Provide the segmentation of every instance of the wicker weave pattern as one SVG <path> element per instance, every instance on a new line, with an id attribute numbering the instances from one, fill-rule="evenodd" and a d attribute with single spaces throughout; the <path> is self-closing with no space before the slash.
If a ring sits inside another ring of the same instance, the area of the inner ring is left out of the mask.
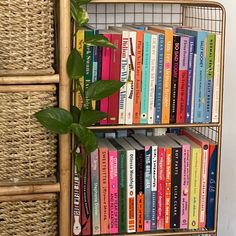
<path id="1" fill-rule="evenodd" d="M 58 236 L 57 230 L 58 232 L 57 225 L 57 204 L 56 200 L 45 200 L 29 201 L 7 202 L 0 202 L 0 236 L 41 236 L 43 235 L 48 236 Z"/>
<path id="2" fill-rule="evenodd" d="M 44 179 L 55 177 L 54 175 L 56 171 L 56 155 L 57 149 L 56 144 L 57 140 L 55 135 L 46 131 L 36 120 L 33 114 L 43 108 L 55 106 L 57 105 L 55 92 L 11 92 L 9 93 L 0 93 L 0 183 L 8 181 L 8 182 L 29 181 L 36 180 L 40 178 L 46 178 Z"/>
<path id="3" fill-rule="evenodd" d="M 53 58 L 53 40 L 54 36 L 53 27 L 53 0 L 45 0 L 41 1 L 37 0 L 16 0 L 12 1 L 6 0 L 1 0 L 0 3 L 0 75 L 2 70 L 12 70 L 14 75 L 14 70 L 21 70 L 25 72 L 25 74 L 32 74 L 29 70 L 49 70 L 53 72 L 52 68 Z M 35 75 L 37 72 L 33 71 Z"/>

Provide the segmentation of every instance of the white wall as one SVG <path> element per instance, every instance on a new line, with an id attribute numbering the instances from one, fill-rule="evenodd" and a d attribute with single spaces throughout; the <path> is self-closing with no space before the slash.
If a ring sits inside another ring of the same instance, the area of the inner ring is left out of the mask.
<path id="1" fill-rule="evenodd" d="M 236 154 L 235 150 L 236 144 L 236 124 L 235 126 L 236 118 L 236 71 L 236 0 L 217 0 L 223 4 L 226 9 L 227 16 L 226 37 L 225 67 L 224 99 L 223 128 L 223 143 L 222 148 L 221 171 L 220 191 L 219 220 L 219 236 L 236 236 Z"/>

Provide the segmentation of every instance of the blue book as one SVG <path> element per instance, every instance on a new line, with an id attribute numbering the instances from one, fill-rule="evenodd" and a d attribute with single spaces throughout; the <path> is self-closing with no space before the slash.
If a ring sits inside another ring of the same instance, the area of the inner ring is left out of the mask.
<path id="1" fill-rule="evenodd" d="M 208 187 L 207 206 L 207 210 L 206 223 L 206 227 L 210 229 L 214 229 L 215 211 L 215 203 L 216 187 L 217 161 L 218 147 L 216 144 L 212 145 L 210 143 L 209 154 L 210 156 L 208 178 Z"/>
<path id="2" fill-rule="evenodd" d="M 150 60 L 151 40 L 151 34 L 147 32 L 144 33 L 143 52 L 143 59 L 142 76 L 142 80 L 141 99 L 141 110 L 140 123 L 143 124 L 147 124 L 148 122 L 148 102 L 149 90 L 150 70 Z"/>
<path id="3" fill-rule="evenodd" d="M 155 123 L 159 124 L 161 123 L 162 111 L 162 92 L 163 74 L 164 55 L 164 46 L 165 38 L 164 34 L 159 34 L 158 44 L 157 63 L 157 74 L 155 98 Z"/>
<path id="4" fill-rule="evenodd" d="M 188 29 L 182 28 L 178 28 L 176 32 L 185 34 L 196 37 L 195 38 L 195 52 L 197 56 L 196 59 L 196 75 L 195 90 L 194 111 L 193 119 L 194 123 L 203 123 L 204 121 L 204 113 L 205 93 L 205 88 L 206 68 L 206 63 L 205 46 L 207 38 L 208 33 L 204 31 L 198 30 Z"/>
<path id="5" fill-rule="evenodd" d="M 191 117 L 192 99 L 192 87 L 193 77 L 194 63 L 194 59 L 195 43 L 195 39 L 193 36 L 189 36 L 189 54 L 188 71 L 188 76 L 187 87 L 186 104 L 186 123 L 191 123 Z"/>

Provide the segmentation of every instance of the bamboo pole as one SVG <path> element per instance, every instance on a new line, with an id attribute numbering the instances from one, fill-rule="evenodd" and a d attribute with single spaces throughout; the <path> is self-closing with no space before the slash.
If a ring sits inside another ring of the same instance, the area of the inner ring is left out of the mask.
<path id="1" fill-rule="evenodd" d="M 37 70 L 0 70 L 0 75 L 3 76 L 12 76 L 19 75 L 17 76 L 21 75 L 23 76 L 34 75 L 49 75 L 54 74 L 54 70 L 50 68 L 51 69 Z"/>
<path id="2" fill-rule="evenodd" d="M 3 85 L 5 86 L 0 86 L 0 92 L 5 92 L 3 93 L 12 92 L 41 92 L 45 91 L 49 92 L 52 91 L 56 91 L 56 86 L 54 85 Z"/>
<path id="3" fill-rule="evenodd" d="M 44 200 L 52 200 L 56 199 L 57 194 L 50 193 L 52 194 L 37 194 L 23 195 L 7 196 L 0 196 L 0 202 L 8 202 L 23 201 L 27 201 Z"/>
<path id="4" fill-rule="evenodd" d="M 49 193 L 60 192 L 60 184 L 58 183 L 54 184 L 42 185 L 17 186 L 1 187 L 0 188 L 0 196 L 15 195 L 29 194 L 42 193 Z"/>
<path id="5" fill-rule="evenodd" d="M 59 75 L 57 74 L 53 75 L 41 76 L 4 76 L 0 76 L 0 84 L 7 84 L 5 85 L 12 84 L 44 84 L 59 83 Z"/>
<path id="6" fill-rule="evenodd" d="M 71 159 L 70 153 L 71 145 L 71 138 L 69 134 L 63 134 L 65 135 L 60 135 L 59 140 L 60 162 L 60 190 L 61 188 L 60 197 L 60 207 L 59 232 L 60 236 L 70 236 L 70 197 Z M 60 65 L 59 69 L 60 73 L 59 94 L 59 105 L 63 108 L 69 110 L 70 108 L 70 85 L 66 70 L 66 64 L 68 56 L 70 52 L 70 0 L 60 0 L 60 4 L 59 8 L 60 16 L 59 27 L 60 31 L 59 33 L 60 61 Z"/>

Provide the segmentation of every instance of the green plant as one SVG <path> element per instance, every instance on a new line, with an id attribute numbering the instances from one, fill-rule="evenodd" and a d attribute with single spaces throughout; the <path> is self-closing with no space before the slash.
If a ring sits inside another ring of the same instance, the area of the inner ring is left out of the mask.
<path id="1" fill-rule="evenodd" d="M 71 133 L 75 135 L 75 146 L 73 152 L 72 152 L 75 158 L 75 162 L 77 167 L 77 172 L 80 173 L 82 167 L 83 167 L 86 160 L 86 156 L 97 148 L 96 136 L 88 127 L 107 117 L 107 114 L 93 109 L 91 104 L 93 100 L 97 101 L 111 95 L 122 87 L 124 83 L 112 80 L 101 80 L 91 83 L 86 91 L 84 95 L 80 82 L 81 77 L 85 76 L 85 63 L 79 52 L 74 47 L 69 56 L 67 62 L 67 73 L 70 80 L 72 80 L 75 85 L 76 89 L 78 89 L 82 98 L 82 108 L 80 109 L 77 107 L 73 106 L 70 111 L 60 108 L 47 108 L 36 113 L 35 116 L 42 125 L 49 130 L 58 134 L 62 134 Z M 81 6 L 88 3 L 92 0 L 71 0 L 71 15 L 75 23 L 77 30 L 87 24 L 89 20 L 88 12 Z M 94 35 L 86 39 L 84 43 L 87 46 L 95 46 L 115 48 L 115 47 L 108 39 L 101 35 Z M 77 146 L 81 144 L 84 148 L 83 154 L 76 152 Z"/>

